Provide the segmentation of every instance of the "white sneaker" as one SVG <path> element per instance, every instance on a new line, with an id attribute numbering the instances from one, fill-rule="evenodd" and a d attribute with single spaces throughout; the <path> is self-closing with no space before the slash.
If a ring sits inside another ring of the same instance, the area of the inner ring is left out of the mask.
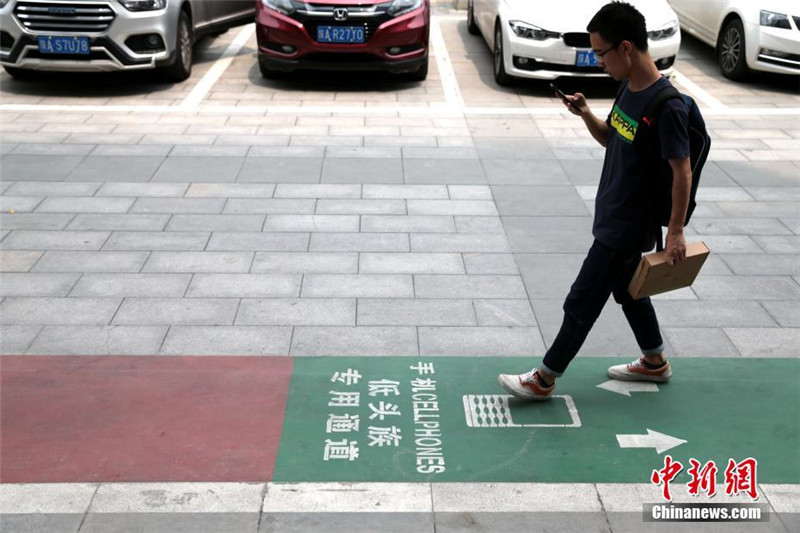
<path id="1" fill-rule="evenodd" d="M 651 369 L 644 365 L 645 361 L 644 357 L 640 357 L 639 359 L 628 364 L 616 365 L 608 368 L 608 376 L 614 379 L 625 381 L 667 382 L 670 378 L 672 374 L 669 362 L 667 362 L 662 366 L 656 369 Z"/>
<path id="2" fill-rule="evenodd" d="M 537 369 L 535 368 L 529 372 L 517 375 L 503 374 L 498 375 L 498 381 L 503 388 L 509 393 L 517 398 L 525 400 L 537 400 L 535 401 L 549 400 L 555 388 L 555 383 L 548 387 L 543 386 L 537 373 Z"/>

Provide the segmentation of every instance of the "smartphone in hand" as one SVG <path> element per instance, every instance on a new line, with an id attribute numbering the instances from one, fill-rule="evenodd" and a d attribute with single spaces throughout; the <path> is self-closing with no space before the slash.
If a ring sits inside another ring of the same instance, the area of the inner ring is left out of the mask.
<path id="1" fill-rule="evenodd" d="M 554 83 L 550 83 L 549 85 L 550 89 L 554 91 L 557 95 L 565 101 L 570 103 L 570 100 L 568 99 L 566 94 L 557 87 Z"/>

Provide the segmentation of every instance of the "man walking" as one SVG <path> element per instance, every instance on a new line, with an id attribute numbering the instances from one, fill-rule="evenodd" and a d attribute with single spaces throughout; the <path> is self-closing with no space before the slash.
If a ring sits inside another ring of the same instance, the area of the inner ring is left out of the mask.
<path id="1" fill-rule="evenodd" d="M 646 105 L 662 89 L 671 83 L 661 76 L 648 50 L 647 31 L 644 16 L 628 3 L 612 2 L 601 8 L 587 26 L 591 44 L 599 63 L 615 80 L 627 82 L 606 120 L 602 121 L 591 112 L 583 94 L 567 95 L 564 103 L 570 112 L 582 118 L 593 138 L 607 149 L 595 203 L 593 230 L 594 241 L 563 306 L 564 316 L 561 328 L 540 367 L 523 374 L 500 374 L 498 379 L 502 387 L 517 398 L 532 400 L 548 400 L 554 392 L 556 379 L 561 377 L 579 350 L 611 294 L 621 306 L 643 355 L 633 363 L 609 367 L 608 375 L 614 379 L 665 382 L 671 377 L 671 368 L 664 356 L 664 348 L 656 315 L 649 298 L 634 300 L 626 290 L 643 253 L 654 247 L 657 233 L 652 207 L 648 200 L 649 180 L 656 179 L 656 162 L 651 161 L 632 144 Z M 689 202 L 691 182 L 687 109 L 680 99 L 669 99 L 662 108 L 655 126 L 662 157 L 668 161 L 673 173 L 672 206 L 665 247 L 670 264 L 684 260 L 686 249 L 683 224 Z"/>

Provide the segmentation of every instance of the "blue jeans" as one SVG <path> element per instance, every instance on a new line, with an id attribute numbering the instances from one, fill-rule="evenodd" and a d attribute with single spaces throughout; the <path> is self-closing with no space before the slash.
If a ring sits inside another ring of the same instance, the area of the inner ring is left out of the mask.
<path id="1" fill-rule="evenodd" d="M 627 288 L 641 259 L 641 252 L 625 252 L 612 249 L 595 240 L 590 249 L 563 305 L 564 319 L 558 335 L 544 357 L 542 369 L 558 377 L 562 376 L 567 367 L 578 352 L 611 294 L 622 308 L 639 346 L 644 354 L 657 354 L 663 351 L 663 344 L 655 311 L 649 298 L 635 300 L 629 295 Z"/>

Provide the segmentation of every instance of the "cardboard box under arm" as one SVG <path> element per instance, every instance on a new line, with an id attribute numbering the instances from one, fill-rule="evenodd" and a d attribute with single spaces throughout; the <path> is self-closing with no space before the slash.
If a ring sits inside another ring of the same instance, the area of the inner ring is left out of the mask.
<path id="1" fill-rule="evenodd" d="M 638 299 L 674 290 L 692 285 L 710 252 L 703 242 L 689 243 L 687 247 L 685 260 L 672 266 L 667 261 L 665 251 L 644 255 L 628 287 L 628 291 L 634 299 Z"/>

